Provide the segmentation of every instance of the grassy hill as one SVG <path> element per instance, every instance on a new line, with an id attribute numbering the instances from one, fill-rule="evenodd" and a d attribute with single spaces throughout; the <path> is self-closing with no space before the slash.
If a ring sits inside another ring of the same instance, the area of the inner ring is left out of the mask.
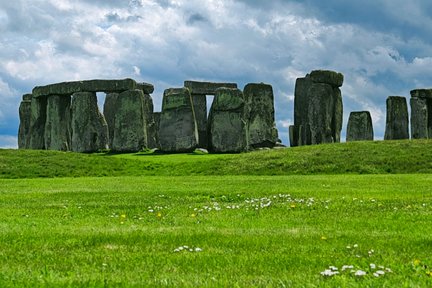
<path id="1" fill-rule="evenodd" d="M 0 150 L 0 178 L 74 177 L 91 176 L 133 176 L 150 175 L 171 176 L 204 175 L 298 175 L 321 174 L 389 174 L 432 173 L 432 140 L 405 140 L 403 141 L 389 141 L 359 142 L 308 146 L 275 150 L 264 150 L 238 154 L 211 155 L 194 153 L 188 154 L 174 154 L 168 155 L 139 153 L 133 154 L 82 154 L 67 152 L 23 150 Z"/>

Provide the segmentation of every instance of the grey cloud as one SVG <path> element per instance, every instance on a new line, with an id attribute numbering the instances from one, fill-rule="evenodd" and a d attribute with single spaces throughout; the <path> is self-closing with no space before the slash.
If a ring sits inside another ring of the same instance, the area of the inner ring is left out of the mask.
<path id="1" fill-rule="evenodd" d="M 200 22 L 208 22 L 208 19 L 201 14 L 199 13 L 194 13 L 188 17 L 187 22 L 188 25 L 193 25 Z"/>

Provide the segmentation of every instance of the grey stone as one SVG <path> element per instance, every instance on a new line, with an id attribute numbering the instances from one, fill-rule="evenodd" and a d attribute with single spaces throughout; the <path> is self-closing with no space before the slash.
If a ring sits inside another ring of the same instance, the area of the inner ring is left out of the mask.
<path id="1" fill-rule="evenodd" d="M 21 149 L 29 149 L 30 147 L 30 134 L 31 106 L 31 98 L 32 100 L 31 94 L 26 94 L 23 96 L 23 100 L 20 104 L 19 109 L 19 115 L 20 121 L 18 135 L 18 148 Z"/>
<path id="2" fill-rule="evenodd" d="M 35 87 L 33 90 L 33 97 L 37 98 L 38 97 L 52 95 L 71 95 L 78 92 L 106 92 L 104 93 L 122 92 L 128 90 L 132 90 L 136 88 L 137 84 L 133 79 L 124 79 L 120 80 L 91 80 L 79 81 L 65 82 Z"/>
<path id="3" fill-rule="evenodd" d="M 206 95 L 200 94 L 192 94 L 192 98 L 196 120 L 198 132 L 198 147 L 205 148 L 207 148 L 208 144 L 207 134 L 207 102 Z"/>
<path id="4" fill-rule="evenodd" d="M 198 133 L 194 110 L 190 91 L 186 88 L 172 88 L 164 91 L 161 116 L 160 117 L 159 138 L 161 150 L 168 153 L 191 152 L 198 146 Z"/>
<path id="5" fill-rule="evenodd" d="M 290 125 L 289 127 L 289 131 L 290 147 L 296 147 L 298 144 L 298 132 L 296 130 L 294 125 Z"/>
<path id="6" fill-rule="evenodd" d="M 22 101 L 31 101 L 33 97 L 33 95 L 31 94 L 24 94 L 22 97 Z"/>
<path id="7" fill-rule="evenodd" d="M 312 81 L 316 83 L 323 83 L 331 85 L 333 87 L 340 87 L 343 85 L 343 81 L 344 79 L 343 74 L 337 72 L 326 70 L 315 70 L 311 72 L 309 76 Z"/>
<path id="8" fill-rule="evenodd" d="M 411 114 L 411 135 L 412 139 L 425 139 L 429 138 L 428 119 L 428 113 L 429 115 L 428 108 L 428 102 L 427 98 L 410 98 Z"/>
<path id="9" fill-rule="evenodd" d="M 225 88 L 218 88 L 214 100 L 212 104 L 209 116 L 209 151 L 216 153 L 237 153 L 245 151 L 248 149 L 248 143 L 247 139 L 248 135 L 247 128 L 247 120 L 248 118 L 245 100 L 242 93 L 239 89 Z"/>
<path id="10" fill-rule="evenodd" d="M 369 111 L 360 111 L 358 112 L 351 112 L 349 118 L 347 128 L 346 142 L 356 141 L 360 141 L 373 140 L 374 138 L 372 119 Z"/>
<path id="11" fill-rule="evenodd" d="M 189 81 L 184 81 L 184 87 L 188 88 L 192 94 L 211 95 L 215 95 L 217 89 L 225 87 L 226 88 L 237 88 L 237 84 L 235 83 L 221 83 L 207 82 L 191 81 L 187 80 Z"/>
<path id="12" fill-rule="evenodd" d="M 117 106 L 114 123 L 112 150 L 118 152 L 137 152 L 148 147 L 147 134 L 147 122 L 149 117 L 148 104 L 148 99 L 142 90 L 129 90 L 131 91 L 126 91 L 118 95 L 116 106 Z"/>
<path id="13" fill-rule="evenodd" d="M 109 145 L 110 149 L 113 145 L 114 132 L 115 122 L 115 118 L 118 108 L 118 101 L 119 93 L 110 93 L 106 95 L 103 110 L 103 114 L 107 123 L 108 127 Z"/>
<path id="14" fill-rule="evenodd" d="M 141 83 L 137 83 L 136 89 L 142 90 L 144 93 L 145 94 L 152 94 L 154 91 L 154 86 L 152 84 L 143 82 L 139 82 Z"/>
<path id="15" fill-rule="evenodd" d="M 60 96 L 54 95 L 50 95 L 47 99 L 47 107 L 45 129 L 45 149 L 52 150 L 69 151 L 71 147 L 71 97 Z"/>
<path id="16" fill-rule="evenodd" d="M 96 92 L 77 92 L 72 95 L 72 141 L 72 151 L 77 152 L 96 152 L 108 148 L 108 126 L 104 117 L 100 112 L 97 103 Z"/>
<path id="17" fill-rule="evenodd" d="M 342 129 L 343 113 L 343 108 L 342 95 L 339 88 L 343 83 L 343 75 L 337 72 L 329 71 L 315 70 L 303 78 L 296 79 L 294 106 L 294 126 L 291 130 L 291 146 L 296 146 L 326 143 L 340 142 L 340 134 Z"/>
<path id="18" fill-rule="evenodd" d="M 386 105 L 387 105 L 386 126 L 384 139 L 388 140 L 409 139 L 409 135 L 408 128 L 409 130 L 408 118 L 408 114 L 407 103 L 405 97 L 395 96 L 391 96 L 387 98 Z"/>
<path id="19" fill-rule="evenodd" d="M 29 148 L 31 149 L 40 150 L 45 149 L 45 142 L 44 138 L 45 132 L 46 114 L 47 106 L 47 97 L 41 97 L 37 98 L 33 97 L 31 101 L 31 107 L 30 130 L 30 141 Z"/>
<path id="20" fill-rule="evenodd" d="M 416 98 L 423 98 L 432 99 L 432 89 L 416 89 L 411 91 L 410 90 L 411 97 Z"/>
<path id="21" fill-rule="evenodd" d="M 149 147 L 151 148 L 155 148 L 160 149 L 159 133 L 160 121 L 161 112 L 154 112 L 153 115 L 153 126 L 150 126 L 150 134 Z"/>
<path id="22" fill-rule="evenodd" d="M 250 83 L 245 86 L 243 93 L 249 109 L 248 129 L 249 131 L 249 145 L 254 148 L 265 147 L 273 148 L 274 147 L 278 138 L 278 134 L 275 122 L 274 99 L 272 86 L 264 83 Z"/>

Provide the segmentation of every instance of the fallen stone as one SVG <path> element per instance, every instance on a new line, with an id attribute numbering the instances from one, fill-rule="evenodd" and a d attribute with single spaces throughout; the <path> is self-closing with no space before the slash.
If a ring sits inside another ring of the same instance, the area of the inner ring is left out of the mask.
<path id="1" fill-rule="evenodd" d="M 191 81 L 187 80 L 189 81 L 184 81 L 184 87 L 188 88 L 189 89 L 191 94 L 211 95 L 215 95 L 217 89 L 220 88 L 237 88 L 237 84 L 235 83 L 221 83 L 207 82 Z"/>
<path id="2" fill-rule="evenodd" d="M 356 141 L 360 141 L 373 140 L 374 138 L 372 119 L 369 111 L 361 111 L 359 112 L 351 112 L 349 117 L 347 129 L 347 133 L 346 140 L 347 142 Z"/>
<path id="3" fill-rule="evenodd" d="M 21 103 L 20 102 L 19 110 L 19 114 L 20 122 L 18 134 L 18 148 L 21 149 L 29 149 L 30 147 L 30 131 L 31 109 L 31 103 L 32 95 L 30 94 L 25 94 Z"/>
<path id="4" fill-rule="evenodd" d="M 198 133 L 193 106 L 192 99 L 190 92 L 187 88 L 172 88 L 164 91 L 161 116 L 160 115 L 159 138 L 160 146 L 162 151 L 170 153 L 192 152 L 197 148 L 198 142 Z"/>
<path id="5" fill-rule="evenodd" d="M 72 95 L 72 139 L 71 144 L 72 148 L 71 150 L 75 152 L 84 152 L 88 153 L 100 151 L 108 148 L 108 126 L 102 113 L 100 113 L 97 103 L 96 92 L 77 92 Z"/>
<path id="6" fill-rule="evenodd" d="M 91 80 L 79 81 L 65 82 L 35 87 L 33 90 L 33 97 L 37 98 L 42 96 L 55 95 L 71 95 L 78 92 L 106 92 L 104 93 L 122 92 L 128 90 L 132 90 L 137 87 L 137 83 L 132 79 L 124 79 L 120 80 Z"/>
<path id="7" fill-rule="evenodd" d="M 71 125 L 71 97 L 60 96 L 54 95 L 50 95 L 47 99 L 47 109 L 46 114 L 45 133 L 44 137 L 45 141 L 45 149 L 50 150 L 69 151 L 71 147 L 71 136 L 72 132 Z"/>
<path id="8" fill-rule="evenodd" d="M 243 93 L 249 108 L 249 117 L 248 121 L 249 127 L 249 145 L 254 148 L 265 147 L 273 148 L 274 147 L 278 138 L 278 134 L 275 122 L 274 99 L 272 86 L 264 83 L 254 84 L 256 83 L 250 83 L 245 86 Z"/>
<path id="9" fill-rule="evenodd" d="M 411 114 L 411 135 L 412 139 L 428 139 L 430 134 L 428 129 L 429 123 L 429 119 L 428 114 L 429 116 L 428 102 L 427 98 L 410 98 Z"/>
<path id="10" fill-rule="evenodd" d="M 405 97 L 395 96 L 388 97 L 386 102 L 387 108 L 386 126 L 384 140 L 390 140 L 409 139 L 408 114 L 407 103 Z"/>
<path id="11" fill-rule="evenodd" d="M 212 104 L 209 116 L 209 151 L 216 153 L 237 153 L 245 151 L 248 149 L 248 143 L 247 139 L 248 135 L 247 130 L 247 121 L 248 117 L 247 113 L 245 100 L 243 94 L 239 89 L 225 88 L 218 88 Z"/>

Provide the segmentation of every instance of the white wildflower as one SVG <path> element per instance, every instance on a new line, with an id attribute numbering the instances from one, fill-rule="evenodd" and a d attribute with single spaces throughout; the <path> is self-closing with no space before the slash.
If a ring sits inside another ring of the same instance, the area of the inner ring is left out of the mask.
<path id="1" fill-rule="evenodd" d="M 324 276 L 329 276 L 329 277 L 339 274 L 339 272 L 337 271 L 333 271 L 329 269 L 327 269 L 322 272 L 319 273 Z"/>
<path id="2" fill-rule="evenodd" d="M 372 263 L 369 265 L 371 269 L 376 269 L 376 265 Z"/>
<path id="3" fill-rule="evenodd" d="M 348 269 L 352 269 L 355 267 L 352 265 L 346 265 L 342 266 L 341 270 L 344 271 Z"/>
<path id="4" fill-rule="evenodd" d="M 361 277 L 367 275 L 367 273 L 366 272 L 361 270 L 357 270 L 354 275 L 357 276 Z"/>

